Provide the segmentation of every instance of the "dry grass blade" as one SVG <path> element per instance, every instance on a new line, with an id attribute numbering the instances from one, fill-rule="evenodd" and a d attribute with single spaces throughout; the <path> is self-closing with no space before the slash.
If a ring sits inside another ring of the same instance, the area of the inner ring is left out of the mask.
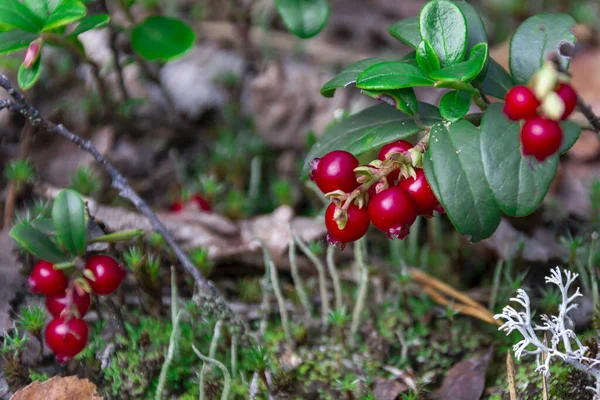
<path id="1" fill-rule="evenodd" d="M 549 390 L 548 385 L 547 378 L 545 374 L 541 374 L 542 376 L 542 388 L 543 400 L 548 400 L 549 396 L 548 397 Z M 543 351 L 542 351 L 541 355 L 542 363 L 546 363 L 547 353 Z M 547 336 L 545 332 L 543 342 L 544 345 L 547 345 Z"/>
<path id="2" fill-rule="evenodd" d="M 506 361 L 507 371 L 508 382 L 509 386 L 510 400 L 518 400 L 517 396 L 515 380 L 515 369 L 513 360 L 511 354 L 510 349 L 507 353 L 507 357 Z"/>

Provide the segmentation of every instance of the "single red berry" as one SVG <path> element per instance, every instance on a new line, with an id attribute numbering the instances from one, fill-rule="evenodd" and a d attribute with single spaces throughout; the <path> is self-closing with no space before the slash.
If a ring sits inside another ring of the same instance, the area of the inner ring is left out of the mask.
<path id="1" fill-rule="evenodd" d="M 195 194 L 197 195 L 192 196 L 192 201 L 196 204 L 200 211 L 210 212 L 212 209 L 210 205 L 204 198 L 199 195 Z"/>
<path id="2" fill-rule="evenodd" d="M 526 121 L 521 130 L 520 137 L 523 155 L 528 156 L 534 156 L 540 163 L 548 157 L 556 153 L 562 144 L 563 136 L 562 130 L 560 124 L 556 121 L 541 117 L 534 117 Z"/>
<path id="3" fill-rule="evenodd" d="M 183 203 L 181 201 L 177 201 L 173 203 L 172 203 L 170 207 L 170 211 L 177 213 L 182 211 L 184 207 Z"/>
<path id="4" fill-rule="evenodd" d="M 337 150 L 326 154 L 321 158 L 315 158 L 310 164 L 311 170 L 310 179 L 314 181 L 323 193 L 328 193 L 336 190 L 340 190 L 347 193 L 353 191 L 359 185 L 356 179 L 354 169 L 359 166 L 359 161 L 350 153 L 345 151 Z"/>
<path id="5" fill-rule="evenodd" d="M 35 265 L 33 270 L 27 281 L 31 291 L 34 293 L 40 293 L 46 295 L 57 295 L 65 292 L 68 282 L 67 278 L 62 270 L 58 270 L 54 268 L 53 264 L 47 261 L 40 261 Z"/>
<path id="6" fill-rule="evenodd" d="M 578 97 L 576 92 L 572 86 L 568 84 L 561 83 L 556 91 L 559 97 L 563 100 L 565 107 L 564 112 L 560 120 L 565 120 L 574 110 L 577 105 L 578 101 Z"/>
<path id="7" fill-rule="evenodd" d="M 61 359 L 58 361 L 66 362 L 68 358 L 73 357 L 82 351 L 86 346 L 88 339 L 88 326 L 82 319 L 76 318 L 66 319 L 63 317 L 53 319 L 47 326 L 45 333 L 45 338 L 47 346 Z"/>
<path id="8" fill-rule="evenodd" d="M 73 358 L 71 357 L 60 354 L 55 354 L 56 361 L 61 365 L 65 365 Z"/>
<path id="9" fill-rule="evenodd" d="M 68 298 L 66 292 L 61 295 L 51 296 L 47 296 L 45 304 L 48 311 L 52 316 L 56 318 L 60 317 L 63 312 L 67 307 L 68 303 Z M 75 289 L 73 292 L 73 304 L 76 307 L 78 315 L 75 315 L 79 318 L 81 318 L 86 314 L 89 309 L 91 301 L 90 294 L 86 293 L 82 296 L 78 294 L 78 293 Z"/>
<path id="10" fill-rule="evenodd" d="M 360 208 L 354 204 L 351 204 L 347 211 L 348 217 L 345 227 L 342 229 L 339 228 L 334 218 L 336 206 L 333 202 L 328 207 L 325 213 L 325 222 L 328 233 L 327 237 L 330 244 L 339 244 L 343 245 L 350 242 L 356 241 L 365 235 L 369 227 L 370 223 L 368 212 L 366 207 Z"/>
<path id="11" fill-rule="evenodd" d="M 433 216 L 433 211 L 439 206 L 439 202 L 433 193 L 422 168 L 415 169 L 416 179 L 411 177 L 401 180 L 397 186 L 407 191 L 412 196 L 415 201 L 418 215 L 429 217 Z"/>
<path id="12" fill-rule="evenodd" d="M 390 238 L 394 236 L 400 239 L 405 238 L 409 233 L 410 227 L 417 217 L 417 207 L 413 198 L 407 191 L 396 186 L 387 189 L 375 195 L 369 202 L 368 211 L 369 216 L 376 228 L 386 233 Z"/>
<path id="13" fill-rule="evenodd" d="M 106 295 L 115 291 L 124 279 L 126 274 L 124 269 L 120 267 L 116 260 L 109 256 L 105 255 L 97 255 L 88 259 L 85 266 L 86 270 L 91 271 L 94 277 L 94 281 L 86 277 L 94 293 L 101 295 Z"/>
<path id="14" fill-rule="evenodd" d="M 393 153 L 401 153 L 405 155 L 413 146 L 410 142 L 403 140 L 399 140 L 385 145 L 380 149 L 378 156 L 378 160 L 384 161 Z M 399 179 L 399 169 L 391 172 L 388 176 L 388 183 L 390 186 L 394 184 L 395 181 Z"/>
<path id="15" fill-rule="evenodd" d="M 511 120 L 515 121 L 536 115 L 537 109 L 540 105 L 540 101 L 536 97 L 532 89 L 523 85 L 519 85 L 510 89 L 506 95 L 505 102 L 503 110 L 506 116 Z"/>

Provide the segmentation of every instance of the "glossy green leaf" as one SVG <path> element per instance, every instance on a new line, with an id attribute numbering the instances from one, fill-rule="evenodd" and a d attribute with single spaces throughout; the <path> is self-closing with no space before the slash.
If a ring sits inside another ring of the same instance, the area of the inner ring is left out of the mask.
<path id="1" fill-rule="evenodd" d="M 340 149 L 345 150 L 357 155 L 379 147 L 395 140 L 408 137 L 420 131 L 413 118 L 385 104 L 379 104 L 344 119 L 327 130 L 320 140 L 312 147 L 307 156 L 303 174 L 306 176 L 308 168 L 308 163 L 316 157 L 321 157 L 328 152 Z M 442 120 L 437 108 L 426 103 L 419 103 L 419 114 L 424 125 L 432 125 Z"/>
<path id="2" fill-rule="evenodd" d="M 446 93 L 440 100 L 439 107 L 441 116 L 446 120 L 452 122 L 460 120 L 463 116 L 467 114 L 470 108 L 471 100 L 471 95 L 469 92 L 462 90 L 456 90 Z"/>
<path id="3" fill-rule="evenodd" d="M 564 42 L 569 42 L 574 43 L 576 39 L 575 35 L 570 31 L 576 22 L 572 17 L 566 14 L 554 13 L 556 14 L 547 13 L 533 16 L 524 21 L 517 30 L 511 40 L 510 47 L 510 57 L 509 61 L 510 71 L 516 84 L 527 84 L 535 72 L 540 68 L 544 61 L 550 53 L 557 52 L 560 44 Z M 565 68 L 568 68 L 568 61 L 565 57 L 560 59 Z"/>
<path id="4" fill-rule="evenodd" d="M 26 6 L 17 0 L 0 0 L 0 24 L 6 27 L 8 26 L 23 30 L 23 31 L 36 33 L 42 28 L 43 21 L 38 17 Z"/>
<path id="5" fill-rule="evenodd" d="M 18 72 L 18 84 L 21 89 L 26 90 L 30 88 L 35 85 L 39 78 L 41 73 L 42 66 L 41 57 L 30 67 L 32 68 L 26 68 L 22 63 Z"/>
<path id="6" fill-rule="evenodd" d="M 449 66 L 461 62 L 466 54 L 468 41 L 467 32 L 467 21 L 460 8 L 455 4 L 447 0 L 435 0 L 427 3 L 422 9 L 419 18 L 419 26 L 421 38 L 428 41 L 434 49 L 440 61 L 442 67 Z"/>
<path id="7" fill-rule="evenodd" d="M 153 16 L 146 19 L 132 30 L 131 35 L 131 45 L 137 53 L 148 60 L 170 60 L 181 56 L 190 50 L 194 44 L 196 37 L 195 33 L 189 25 L 178 19 L 160 16 Z"/>
<path id="8" fill-rule="evenodd" d="M 305 39 L 310 38 L 318 34 L 327 24 L 330 13 L 329 0 L 275 0 L 275 6 L 279 15 L 283 22 L 290 32 L 299 37 Z"/>
<path id="9" fill-rule="evenodd" d="M 503 99 L 508 91 L 515 85 L 511 77 L 503 67 L 490 57 L 488 69 L 486 76 L 481 85 L 481 88 L 485 94 L 490 95 L 499 99 Z"/>
<path id="10" fill-rule="evenodd" d="M 326 97 L 333 97 L 336 89 L 343 88 L 356 82 L 358 75 L 370 66 L 384 62 L 385 60 L 375 57 L 361 60 L 350 65 L 339 73 L 332 79 L 325 84 L 321 89 L 321 94 Z"/>
<path id="11" fill-rule="evenodd" d="M 23 0 L 23 3 L 39 18 L 43 21 L 46 21 L 48 17 L 52 14 L 61 1 L 62 0 Z"/>
<path id="12" fill-rule="evenodd" d="M 61 0 L 59 3 L 45 22 L 43 27 L 43 31 L 47 32 L 67 25 L 83 18 L 86 14 L 87 10 L 85 4 L 78 0 Z"/>
<path id="13" fill-rule="evenodd" d="M 553 156 L 541 163 L 532 163 L 529 159 L 522 157 L 519 137 L 520 123 L 508 120 L 503 113 L 501 103 L 494 103 L 489 106 L 484 115 L 481 127 L 481 149 L 484 169 L 487 180 L 498 205 L 504 213 L 510 216 L 521 217 L 528 215 L 537 209 L 543 200 L 556 173 L 558 162 L 558 156 Z"/>
<path id="14" fill-rule="evenodd" d="M 423 158 L 431 158 L 423 164 L 428 181 L 434 181 L 438 197 L 448 216 L 459 233 L 469 236 L 472 241 L 480 241 L 492 235 L 498 226 L 502 215 L 492 195 L 484 173 L 480 145 L 479 130 L 465 119 L 452 124 L 442 123 L 432 127 L 430 135 L 429 148 Z"/>
<path id="15" fill-rule="evenodd" d="M 360 74 L 355 85 L 361 89 L 376 90 L 383 90 L 398 89 L 417 86 L 432 86 L 434 81 L 422 72 L 419 67 L 409 64 L 401 62 L 383 62 L 372 66 L 368 68 Z"/>
<path id="16" fill-rule="evenodd" d="M 116 243 L 124 241 L 129 241 L 141 236 L 146 232 L 142 229 L 137 229 L 135 230 L 129 230 L 117 232 L 100 236 L 95 238 L 88 241 L 88 243 L 96 243 L 100 242 L 107 243 Z"/>
<path id="17" fill-rule="evenodd" d="M 388 27 L 388 32 L 397 39 L 410 46 L 416 49 L 421 41 L 421 37 L 419 31 L 419 21 L 418 17 L 410 17 L 397 22 L 392 25 Z"/>
<path id="18" fill-rule="evenodd" d="M 56 233 L 54 225 L 54 222 L 49 218 L 37 218 L 30 222 L 32 226 L 47 235 L 55 235 Z"/>
<path id="19" fill-rule="evenodd" d="M 440 62 L 433 48 L 427 40 L 423 40 L 419 45 L 416 52 L 416 60 L 419 67 L 425 74 L 429 74 L 430 72 L 439 70 L 441 67 Z"/>
<path id="20" fill-rule="evenodd" d="M 574 122 L 570 121 L 562 121 L 561 124 L 563 131 L 563 141 L 559 151 L 560 154 L 567 152 L 575 143 L 578 139 L 581 133 L 582 129 L 580 125 Z"/>
<path id="21" fill-rule="evenodd" d="M 436 71 L 432 71 L 429 75 L 431 78 L 437 81 L 462 82 L 469 82 L 475 78 L 482 70 L 486 62 L 488 51 L 486 43 L 481 43 L 476 45 L 469 54 L 468 60 L 463 62 L 446 67 Z"/>
<path id="22" fill-rule="evenodd" d="M 387 91 L 375 91 L 363 90 L 363 93 L 387 104 L 411 116 L 417 115 L 418 109 L 418 102 L 414 90 L 411 88 L 400 89 Z"/>
<path id="23" fill-rule="evenodd" d="M 11 229 L 9 235 L 24 249 L 38 258 L 44 260 L 54 263 L 62 262 L 66 261 L 66 257 L 61 251 L 57 244 L 56 244 L 47 236 L 42 232 L 34 227 L 28 222 L 20 222 Z"/>
<path id="24" fill-rule="evenodd" d="M 412 51 L 408 53 L 399 60 L 397 61 L 417 66 L 418 66 L 418 64 L 416 58 L 416 51 Z"/>
<path id="25" fill-rule="evenodd" d="M 72 256 L 84 254 L 86 249 L 86 243 L 87 227 L 85 206 L 83 199 L 80 194 L 70 189 L 64 189 L 59 193 L 54 201 L 52 212 L 52 217 L 55 227 L 58 240 Z"/>
<path id="26" fill-rule="evenodd" d="M 36 39 L 38 35 L 33 33 L 14 29 L 16 30 L 12 30 L 4 32 L 0 32 L 0 54 L 9 53 L 27 48 L 32 41 Z"/>
<path id="27" fill-rule="evenodd" d="M 87 31 L 95 29 L 99 29 L 107 26 L 110 19 L 110 16 L 107 14 L 97 14 L 95 15 L 87 16 L 82 19 L 78 25 L 70 34 L 70 36 L 76 36 Z"/>

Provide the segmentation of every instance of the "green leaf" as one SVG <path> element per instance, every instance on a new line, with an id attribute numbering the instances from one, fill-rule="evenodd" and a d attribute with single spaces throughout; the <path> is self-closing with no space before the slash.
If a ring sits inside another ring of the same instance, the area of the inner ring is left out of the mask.
<path id="1" fill-rule="evenodd" d="M 100 242 L 109 243 L 114 243 L 131 240 L 143 235 L 146 232 L 142 229 L 138 229 L 136 230 L 129 230 L 117 232 L 100 236 L 95 238 L 88 241 L 88 243 L 96 243 Z"/>
<path id="2" fill-rule="evenodd" d="M 27 48 L 33 40 L 37 39 L 38 35 L 33 33 L 27 32 L 20 30 L 11 30 L 6 32 L 0 32 L 0 54 L 13 52 Z"/>
<path id="3" fill-rule="evenodd" d="M 411 116 L 417 115 L 418 109 L 418 102 L 414 90 L 411 88 L 406 88 L 402 89 L 385 91 L 375 91 L 363 90 L 363 93 L 387 104 Z"/>
<path id="4" fill-rule="evenodd" d="M 107 26 L 110 19 L 110 16 L 107 14 L 97 14 L 95 15 L 87 16 L 82 19 L 78 25 L 70 34 L 70 36 L 75 36 L 93 29 L 99 29 Z"/>
<path id="5" fill-rule="evenodd" d="M 23 3 L 39 18 L 43 21 L 46 21 L 48 17 L 52 14 L 60 2 L 62 0 L 24 0 Z"/>
<path id="6" fill-rule="evenodd" d="M 131 35 L 131 45 L 137 53 L 148 60 L 171 60 L 181 56 L 187 52 L 193 47 L 196 37 L 194 32 L 191 27 L 184 22 L 178 19 L 159 16 L 153 16 L 146 19 L 132 30 Z"/>
<path id="7" fill-rule="evenodd" d="M 28 32 L 37 33 L 41 28 L 43 23 L 28 7 L 16 0 L 0 0 L 0 24 L 3 26 L 10 26 Z"/>
<path id="8" fill-rule="evenodd" d="M 54 222 L 49 218 L 37 218 L 30 222 L 32 226 L 47 235 L 55 235 L 56 233 L 54 225 Z"/>
<path id="9" fill-rule="evenodd" d="M 564 121 L 560 123 L 563 130 L 563 141 L 559 151 L 560 154 L 563 154 L 569 150 L 575 143 L 578 139 L 581 133 L 582 129 L 580 125 L 574 122 L 570 121 Z"/>
<path id="10" fill-rule="evenodd" d="M 59 3 L 45 22 L 43 28 L 44 33 L 67 25 L 83 18 L 87 11 L 85 4 L 78 0 L 61 0 Z"/>
<path id="11" fill-rule="evenodd" d="M 510 216 L 519 217 L 525 216 L 536 210 L 543 200 L 556 173 L 558 162 L 558 156 L 553 156 L 542 163 L 531 164 L 529 160 L 522 156 L 519 137 L 520 129 L 520 122 L 510 122 L 503 113 L 501 103 L 494 103 L 489 106 L 484 115 L 481 127 L 481 149 L 484 169 L 487 180 L 498 205 L 504 213 Z"/>
<path id="12" fill-rule="evenodd" d="M 416 52 L 416 60 L 418 65 L 422 71 L 426 74 L 428 74 L 433 71 L 439 70 L 441 67 L 440 62 L 433 48 L 427 40 L 423 40 L 419 45 Z"/>
<path id="13" fill-rule="evenodd" d="M 499 99 L 503 99 L 508 91 L 515 85 L 512 78 L 504 68 L 493 59 L 490 56 L 488 70 L 485 78 L 481 85 L 481 88 L 484 93 L 495 97 Z"/>
<path id="14" fill-rule="evenodd" d="M 484 25 L 480 15 L 476 9 L 470 4 L 463 0 L 459 0 L 454 2 L 461 10 L 467 21 L 468 40 L 467 47 L 467 51 L 470 52 L 478 43 L 488 43 L 488 36 Z M 478 82 L 483 81 L 487 73 L 489 61 L 489 54 L 488 52 L 486 62 L 482 70 L 475 79 Z"/>
<path id="15" fill-rule="evenodd" d="M 452 122 L 460 120 L 463 116 L 467 114 L 470 108 L 471 99 L 471 95 L 469 92 L 462 90 L 457 90 L 446 93 L 440 100 L 439 107 L 441 116 L 446 120 Z"/>
<path id="16" fill-rule="evenodd" d="M 328 0 L 275 0 L 275 6 L 280 17 L 289 31 L 300 38 L 305 39 L 310 38 L 318 34 L 327 24 L 330 13 L 330 8 Z"/>
<path id="17" fill-rule="evenodd" d="M 480 43 L 474 47 L 470 53 L 467 61 L 452 65 L 436 71 L 432 71 L 429 76 L 437 81 L 456 82 L 469 82 L 475 78 L 482 70 L 486 62 L 488 51 L 486 43 Z"/>
<path id="18" fill-rule="evenodd" d="M 558 46 L 564 42 L 569 42 L 574 43 L 576 39 L 575 35 L 570 31 L 576 22 L 570 15 L 557 13 L 553 14 L 547 13 L 533 16 L 524 21 L 517 30 L 511 40 L 510 47 L 510 56 L 509 61 L 510 71 L 516 84 L 523 84 L 528 83 L 532 76 L 541 66 L 549 54 L 554 52 L 558 52 Z M 565 68 L 568 68 L 569 63 L 567 59 L 561 57 L 561 62 Z"/>
<path id="19" fill-rule="evenodd" d="M 62 262 L 66 261 L 66 257 L 55 243 L 42 232 L 34 227 L 28 222 L 22 222 L 15 225 L 10 231 L 9 235 L 23 248 L 38 258 L 44 260 L 54 263 Z"/>
<path id="20" fill-rule="evenodd" d="M 418 64 L 416 58 L 416 51 L 412 51 L 408 53 L 399 60 L 397 61 L 417 66 L 418 66 Z"/>
<path id="21" fill-rule="evenodd" d="M 417 48 L 417 47 L 421 41 L 421 37 L 419 31 L 419 21 L 418 17 L 410 17 L 397 22 L 392 25 L 388 27 L 388 32 L 397 39 L 410 46 L 413 48 Z"/>
<path id="22" fill-rule="evenodd" d="M 303 174 L 306 175 L 308 170 L 308 163 L 317 157 L 321 157 L 332 150 L 342 149 L 357 155 L 398 139 L 405 138 L 421 131 L 413 118 L 385 104 L 379 104 L 347 117 L 326 131 L 320 140 L 312 147 L 307 156 Z M 424 125 L 432 125 L 442 120 L 436 107 L 423 103 L 418 103 L 419 114 Z"/>
<path id="23" fill-rule="evenodd" d="M 422 40 L 428 40 L 438 56 L 442 67 L 449 66 L 460 62 L 463 60 L 467 50 L 467 21 L 460 8 L 455 4 L 447 0 L 435 0 L 427 3 L 422 9 L 419 18 L 419 27 Z"/>
<path id="24" fill-rule="evenodd" d="M 41 73 L 42 64 L 41 57 L 30 67 L 32 68 L 26 68 L 22 63 L 18 72 L 18 83 L 21 89 L 26 90 L 30 88 L 35 85 L 39 78 Z"/>
<path id="25" fill-rule="evenodd" d="M 356 82 L 358 75 L 363 72 L 366 68 L 379 63 L 385 62 L 385 60 L 374 57 L 361 60 L 350 65 L 339 73 L 322 87 L 321 94 L 326 97 L 333 97 L 336 89 L 345 87 Z"/>
<path id="26" fill-rule="evenodd" d="M 419 67 L 409 64 L 401 62 L 383 62 L 372 66 L 368 68 L 359 75 L 356 84 L 356 86 L 362 89 L 375 90 L 383 90 L 398 89 L 417 86 L 432 86 L 434 81 L 424 74 Z"/>
<path id="27" fill-rule="evenodd" d="M 86 249 L 86 239 L 87 229 L 85 205 L 82 197 L 76 191 L 69 189 L 64 189 L 59 193 L 54 201 L 52 212 L 52 217 L 55 227 L 58 240 L 71 255 L 81 255 L 85 253 Z"/>
<path id="28" fill-rule="evenodd" d="M 492 195 L 484 173 L 480 145 L 479 130 L 465 119 L 452 124 L 443 123 L 433 126 L 430 135 L 429 148 L 423 159 L 430 158 L 424 164 L 426 176 L 429 182 L 433 181 L 437 195 L 449 218 L 459 233 L 470 236 L 472 241 L 480 241 L 492 235 L 498 226 L 502 215 Z"/>

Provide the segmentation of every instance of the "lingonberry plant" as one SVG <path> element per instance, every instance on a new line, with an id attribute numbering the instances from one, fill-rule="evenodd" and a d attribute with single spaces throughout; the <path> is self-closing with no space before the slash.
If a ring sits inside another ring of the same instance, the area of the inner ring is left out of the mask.
<path id="1" fill-rule="evenodd" d="M 569 83 L 568 69 L 569 59 L 562 53 L 577 40 L 571 30 L 575 20 L 566 14 L 539 14 L 524 21 L 512 38 L 510 46 L 509 73 L 489 56 L 487 33 L 476 9 L 465 1 L 434 0 L 425 4 L 418 17 L 405 19 L 389 27 L 389 33 L 415 50 L 398 60 L 388 61 L 378 58 L 370 58 L 352 64 L 323 86 L 320 93 L 331 98 L 337 89 L 353 84 L 365 94 L 383 102 L 344 119 L 329 129 L 308 153 L 305 170 L 332 202 L 325 215 L 330 241 L 344 243 L 357 239 L 366 232 L 364 220 L 356 218 L 365 207 L 373 225 L 391 237 L 405 238 L 417 215 L 432 216 L 434 210 L 445 212 L 457 230 L 476 242 L 494 234 L 503 214 L 514 217 L 526 216 L 535 210 L 543 200 L 557 169 L 559 156 L 568 150 L 578 138 L 582 127 L 566 119 L 576 108 L 578 96 Z M 437 105 L 419 102 L 414 87 L 431 87 L 445 91 Z M 359 166 L 356 157 L 373 149 L 380 149 L 378 159 Z M 473 103 L 480 109 L 479 113 L 468 114 Z M 492 103 L 490 97 L 506 101 Z M 338 162 L 342 154 L 347 163 Z"/>
<path id="2" fill-rule="evenodd" d="M 10 235 L 23 248 L 40 260 L 34 267 L 28 279 L 28 284 L 32 292 L 46 295 L 45 303 L 48 312 L 54 319 L 46 326 L 45 335 L 46 344 L 55 354 L 58 361 L 64 363 L 76 355 L 84 349 L 88 339 L 88 326 L 82 319 L 89 309 L 93 295 L 107 295 L 113 293 L 120 285 L 125 277 L 125 271 L 113 257 L 101 254 L 89 255 L 87 249 L 89 243 L 129 240 L 140 235 L 142 231 L 124 231 L 89 239 L 87 234 L 88 216 L 83 198 L 76 192 L 70 189 L 64 189 L 57 195 L 52 208 L 52 218 L 38 217 L 20 222 L 11 229 Z"/>

